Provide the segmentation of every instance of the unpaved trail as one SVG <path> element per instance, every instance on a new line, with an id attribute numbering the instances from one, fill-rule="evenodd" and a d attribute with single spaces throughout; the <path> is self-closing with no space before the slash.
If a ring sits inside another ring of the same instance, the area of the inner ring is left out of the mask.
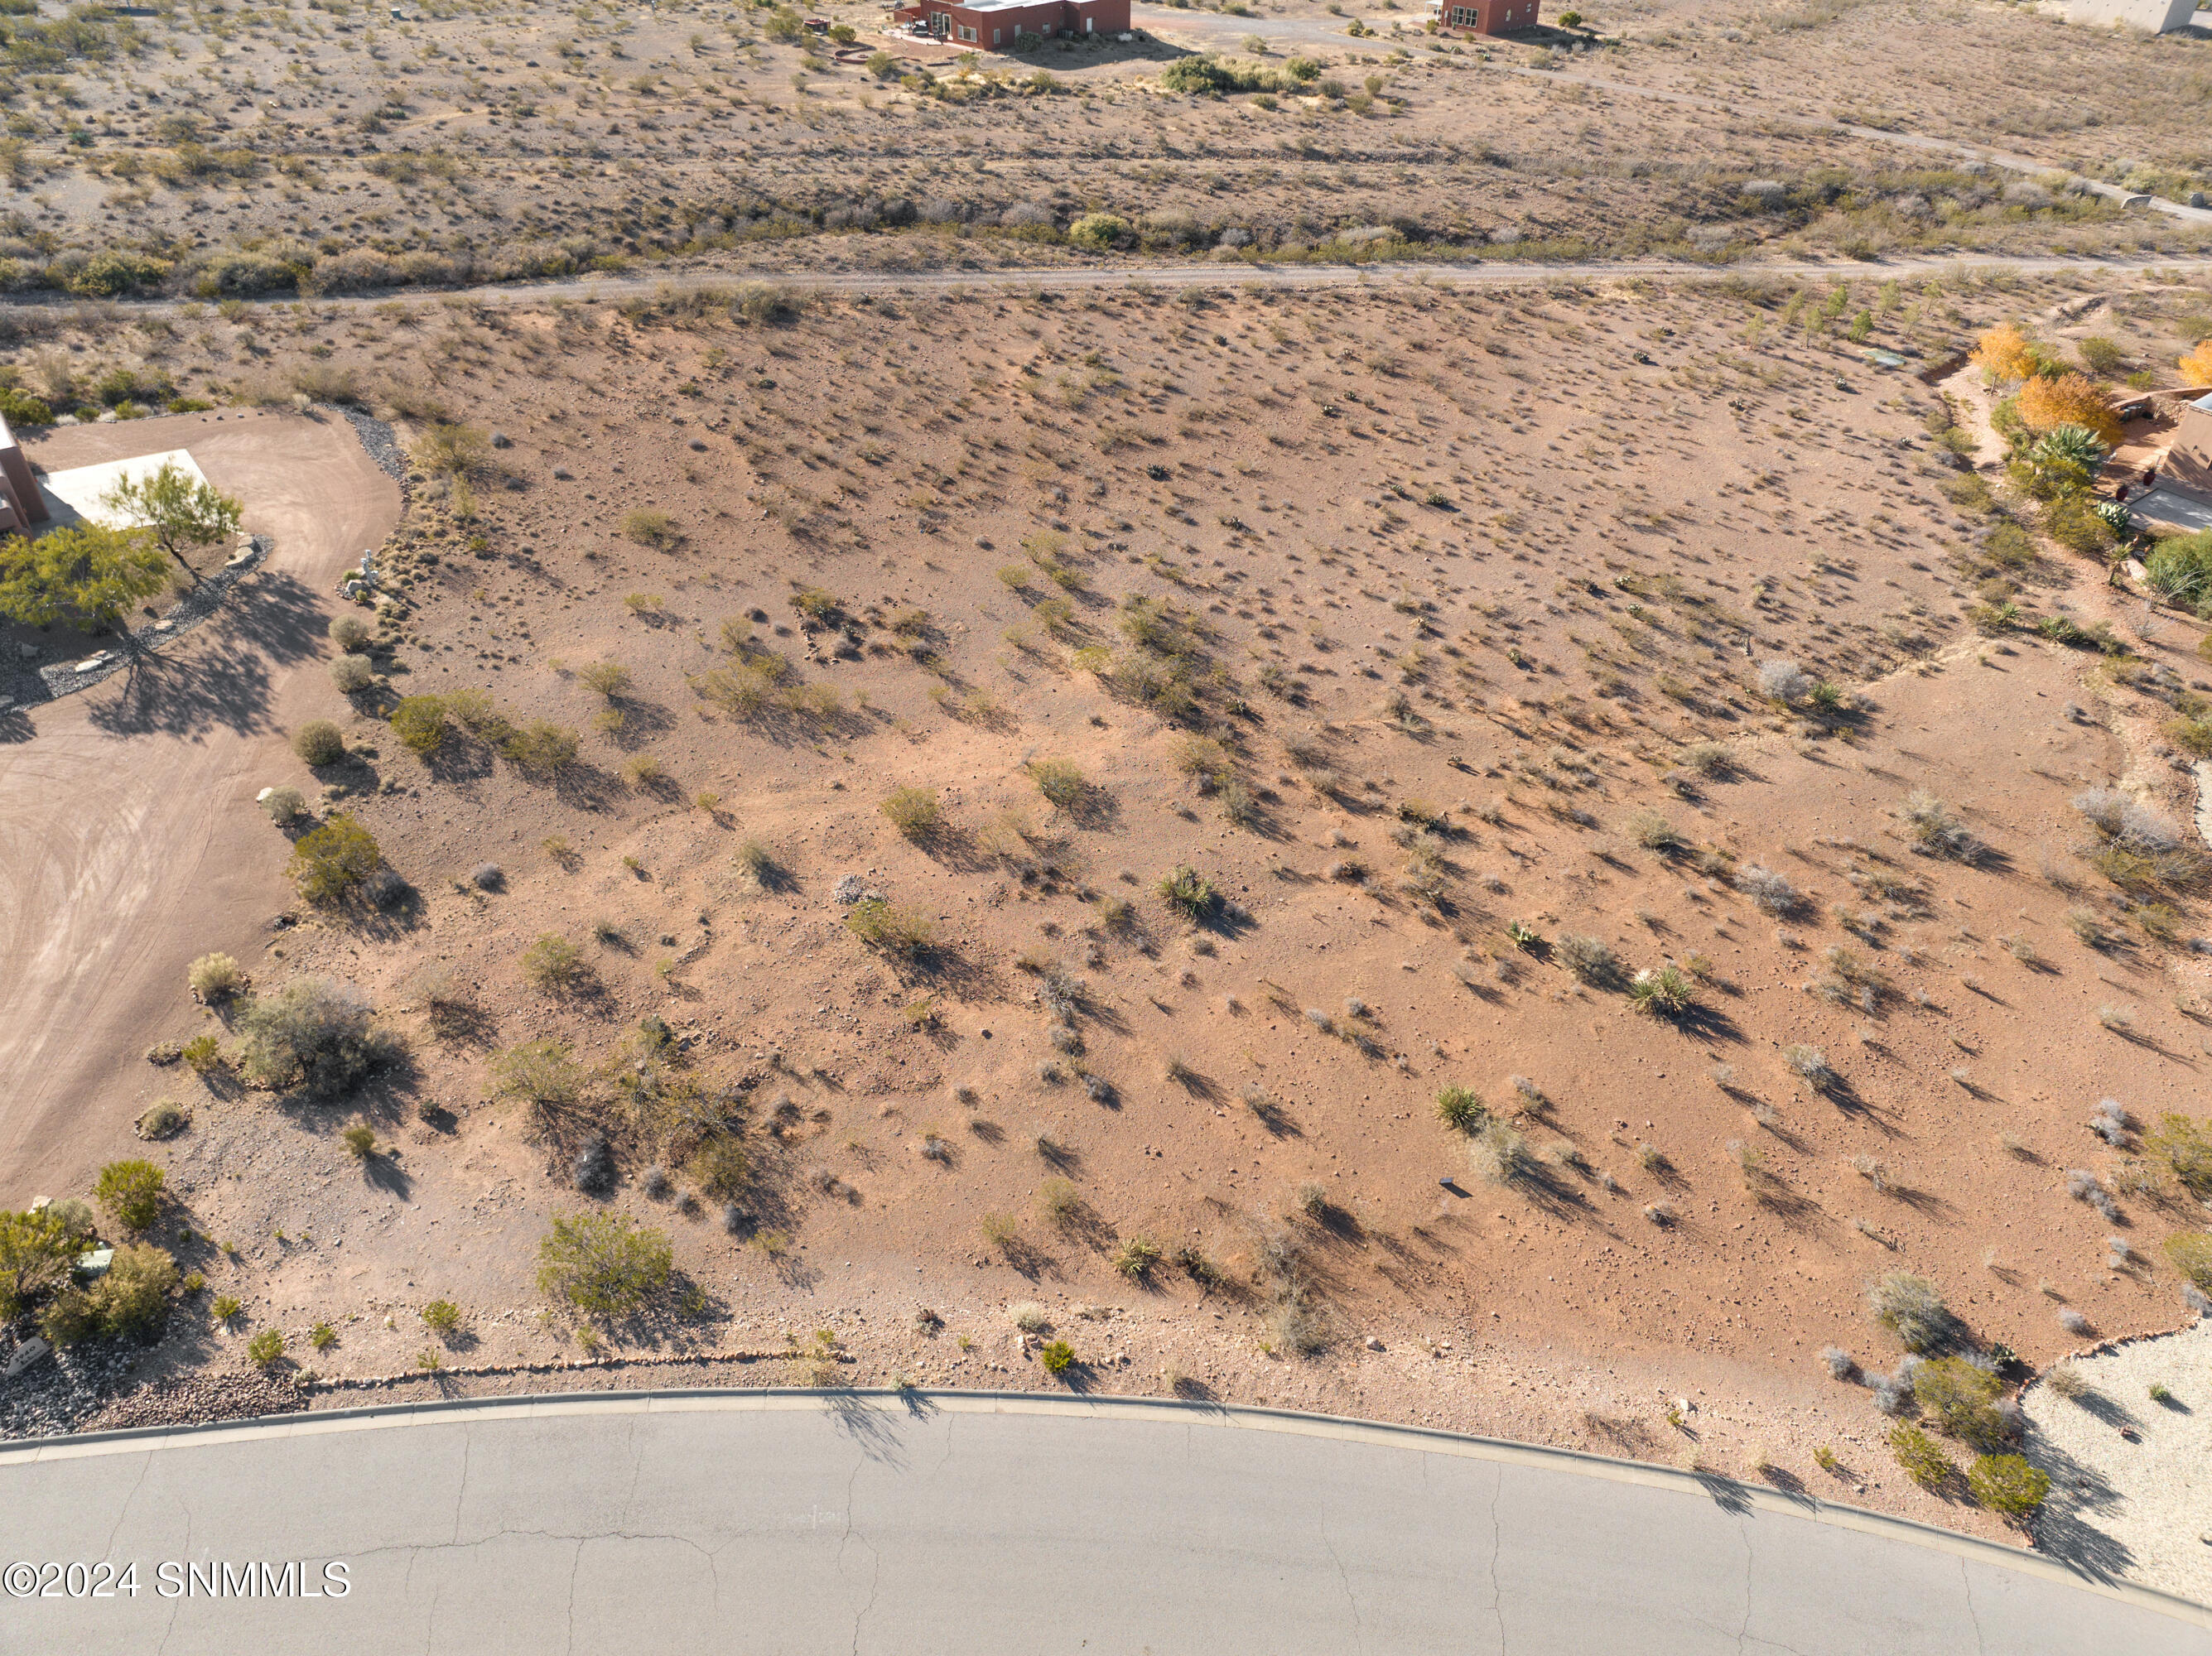
<path id="1" fill-rule="evenodd" d="M 388 533 L 401 507 L 398 485 L 377 470 L 343 419 L 231 414 L 222 419 L 186 416 L 54 432 L 29 451 L 49 470 L 185 446 L 216 485 L 244 500 L 246 527 L 274 538 L 274 555 L 218 614 L 145 666 L 77 695 L 33 708 L 0 734 L 0 1192 L 10 1205 L 61 1187 L 131 1140 L 127 1096 L 103 1082 L 158 1038 L 191 1028 L 182 1006 L 185 967 L 195 955 L 221 947 L 253 966 L 255 929 L 284 905 L 283 840 L 251 803 L 260 786 L 305 779 L 282 734 L 296 719 L 331 713 L 334 695 L 317 671 L 337 568 Z"/>

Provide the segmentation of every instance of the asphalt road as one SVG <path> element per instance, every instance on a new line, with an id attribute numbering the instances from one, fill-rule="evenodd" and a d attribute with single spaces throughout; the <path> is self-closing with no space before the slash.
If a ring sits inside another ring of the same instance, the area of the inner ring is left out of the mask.
<path id="1" fill-rule="evenodd" d="M 1204 1653 L 1204 1656 L 1450 1653 L 1943 1656 L 2174 1656 L 2212 1651 L 2212 1611 L 2071 1579 L 2053 1562 L 1944 1532 L 1654 1467 L 1312 1416 L 1079 1398 L 726 1392 L 518 1399 L 0 1450 L 0 1649 L 15 1652 L 528 1653 Z M 196 1578 L 161 1564 L 215 1566 L 325 1589 L 324 1598 L 161 1593 Z M 56 1597 L 40 1594 L 46 1562 L 137 1565 L 136 1596 L 66 1597 L 89 1577 L 53 1571 Z"/>

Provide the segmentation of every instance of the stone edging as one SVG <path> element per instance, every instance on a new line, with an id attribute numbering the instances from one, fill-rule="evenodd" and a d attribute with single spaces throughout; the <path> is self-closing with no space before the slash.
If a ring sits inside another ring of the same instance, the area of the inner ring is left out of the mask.
<path id="1" fill-rule="evenodd" d="M 693 1366 L 792 1360 L 812 1356 L 787 1350 L 745 1350 L 647 1356 L 633 1356 L 516 1363 L 453 1366 L 359 1377 L 314 1377 L 302 1380 L 303 1388 L 310 1392 L 384 1389 L 408 1383 L 446 1378 L 469 1378 L 617 1370 L 634 1367 Z M 836 1353 L 830 1360 L 845 1364 L 858 1361 L 848 1354 Z"/>
<path id="2" fill-rule="evenodd" d="M 1538 1445 L 1293 1410 L 1143 1398 L 1060 1396 L 1025 1392 L 867 1389 L 763 1388 L 755 1390 L 683 1389 L 544 1394 L 375 1405 L 185 1428 L 156 1426 L 31 1441 L 0 1447 L 0 1469 L 26 1463 L 440 1422 L 440 1417 L 523 1418 L 581 1414 L 827 1410 L 869 1398 L 923 1412 L 1146 1418 L 1332 1439 L 1551 1470 L 1711 1499 L 1718 1485 L 1736 1502 L 1773 1515 L 1787 1515 L 1913 1544 L 1961 1559 L 2055 1581 L 2212 1630 L 2212 1609 L 2155 1589 L 2084 1576 L 2048 1556 L 1911 1520 L 1668 1467 Z"/>

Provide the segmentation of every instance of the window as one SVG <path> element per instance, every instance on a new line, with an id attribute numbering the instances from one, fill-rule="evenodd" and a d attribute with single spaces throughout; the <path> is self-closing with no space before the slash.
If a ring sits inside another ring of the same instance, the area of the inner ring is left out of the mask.
<path id="1" fill-rule="evenodd" d="M 1480 27 L 1480 19 L 1478 10 L 1468 7 L 1455 6 L 1450 9 L 1449 16 L 1452 26 L 1462 27 Z"/>
<path id="2" fill-rule="evenodd" d="M 959 25 L 955 28 L 957 38 L 963 41 L 973 42 L 978 40 L 978 31 L 974 27 L 965 25 Z"/>
<path id="3" fill-rule="evenodd" d="M 1001 44 L 1003 30 L 1000 28 L 994 28 L 993 44 L 995 48 Z"/>

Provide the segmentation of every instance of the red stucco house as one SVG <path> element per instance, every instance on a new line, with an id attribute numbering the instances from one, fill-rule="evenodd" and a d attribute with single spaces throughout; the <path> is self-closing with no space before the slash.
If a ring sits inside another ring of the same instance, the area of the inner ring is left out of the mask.
<path id="1" fill-rule="evenodd" d="M 1043 39 L 1125 33 L 1131 28 L 1131 0 L 915 0 L 893 10 L 898 22 L 924 24 L 930 33 L 950 43 L 985 50 L 1013 51 L 1021 34 L 1031 34 Z M 1534 5 L 1534 0 L 1514 0 L 1515 3 Z"/>
<path id="2" fill-rule="evenodd" d="M 1539 20 L 1539 0 L 1429 0 L 1429 15 L 1442 32 L 1466 35 L 1500 35 L 1534 27 Z"/>

